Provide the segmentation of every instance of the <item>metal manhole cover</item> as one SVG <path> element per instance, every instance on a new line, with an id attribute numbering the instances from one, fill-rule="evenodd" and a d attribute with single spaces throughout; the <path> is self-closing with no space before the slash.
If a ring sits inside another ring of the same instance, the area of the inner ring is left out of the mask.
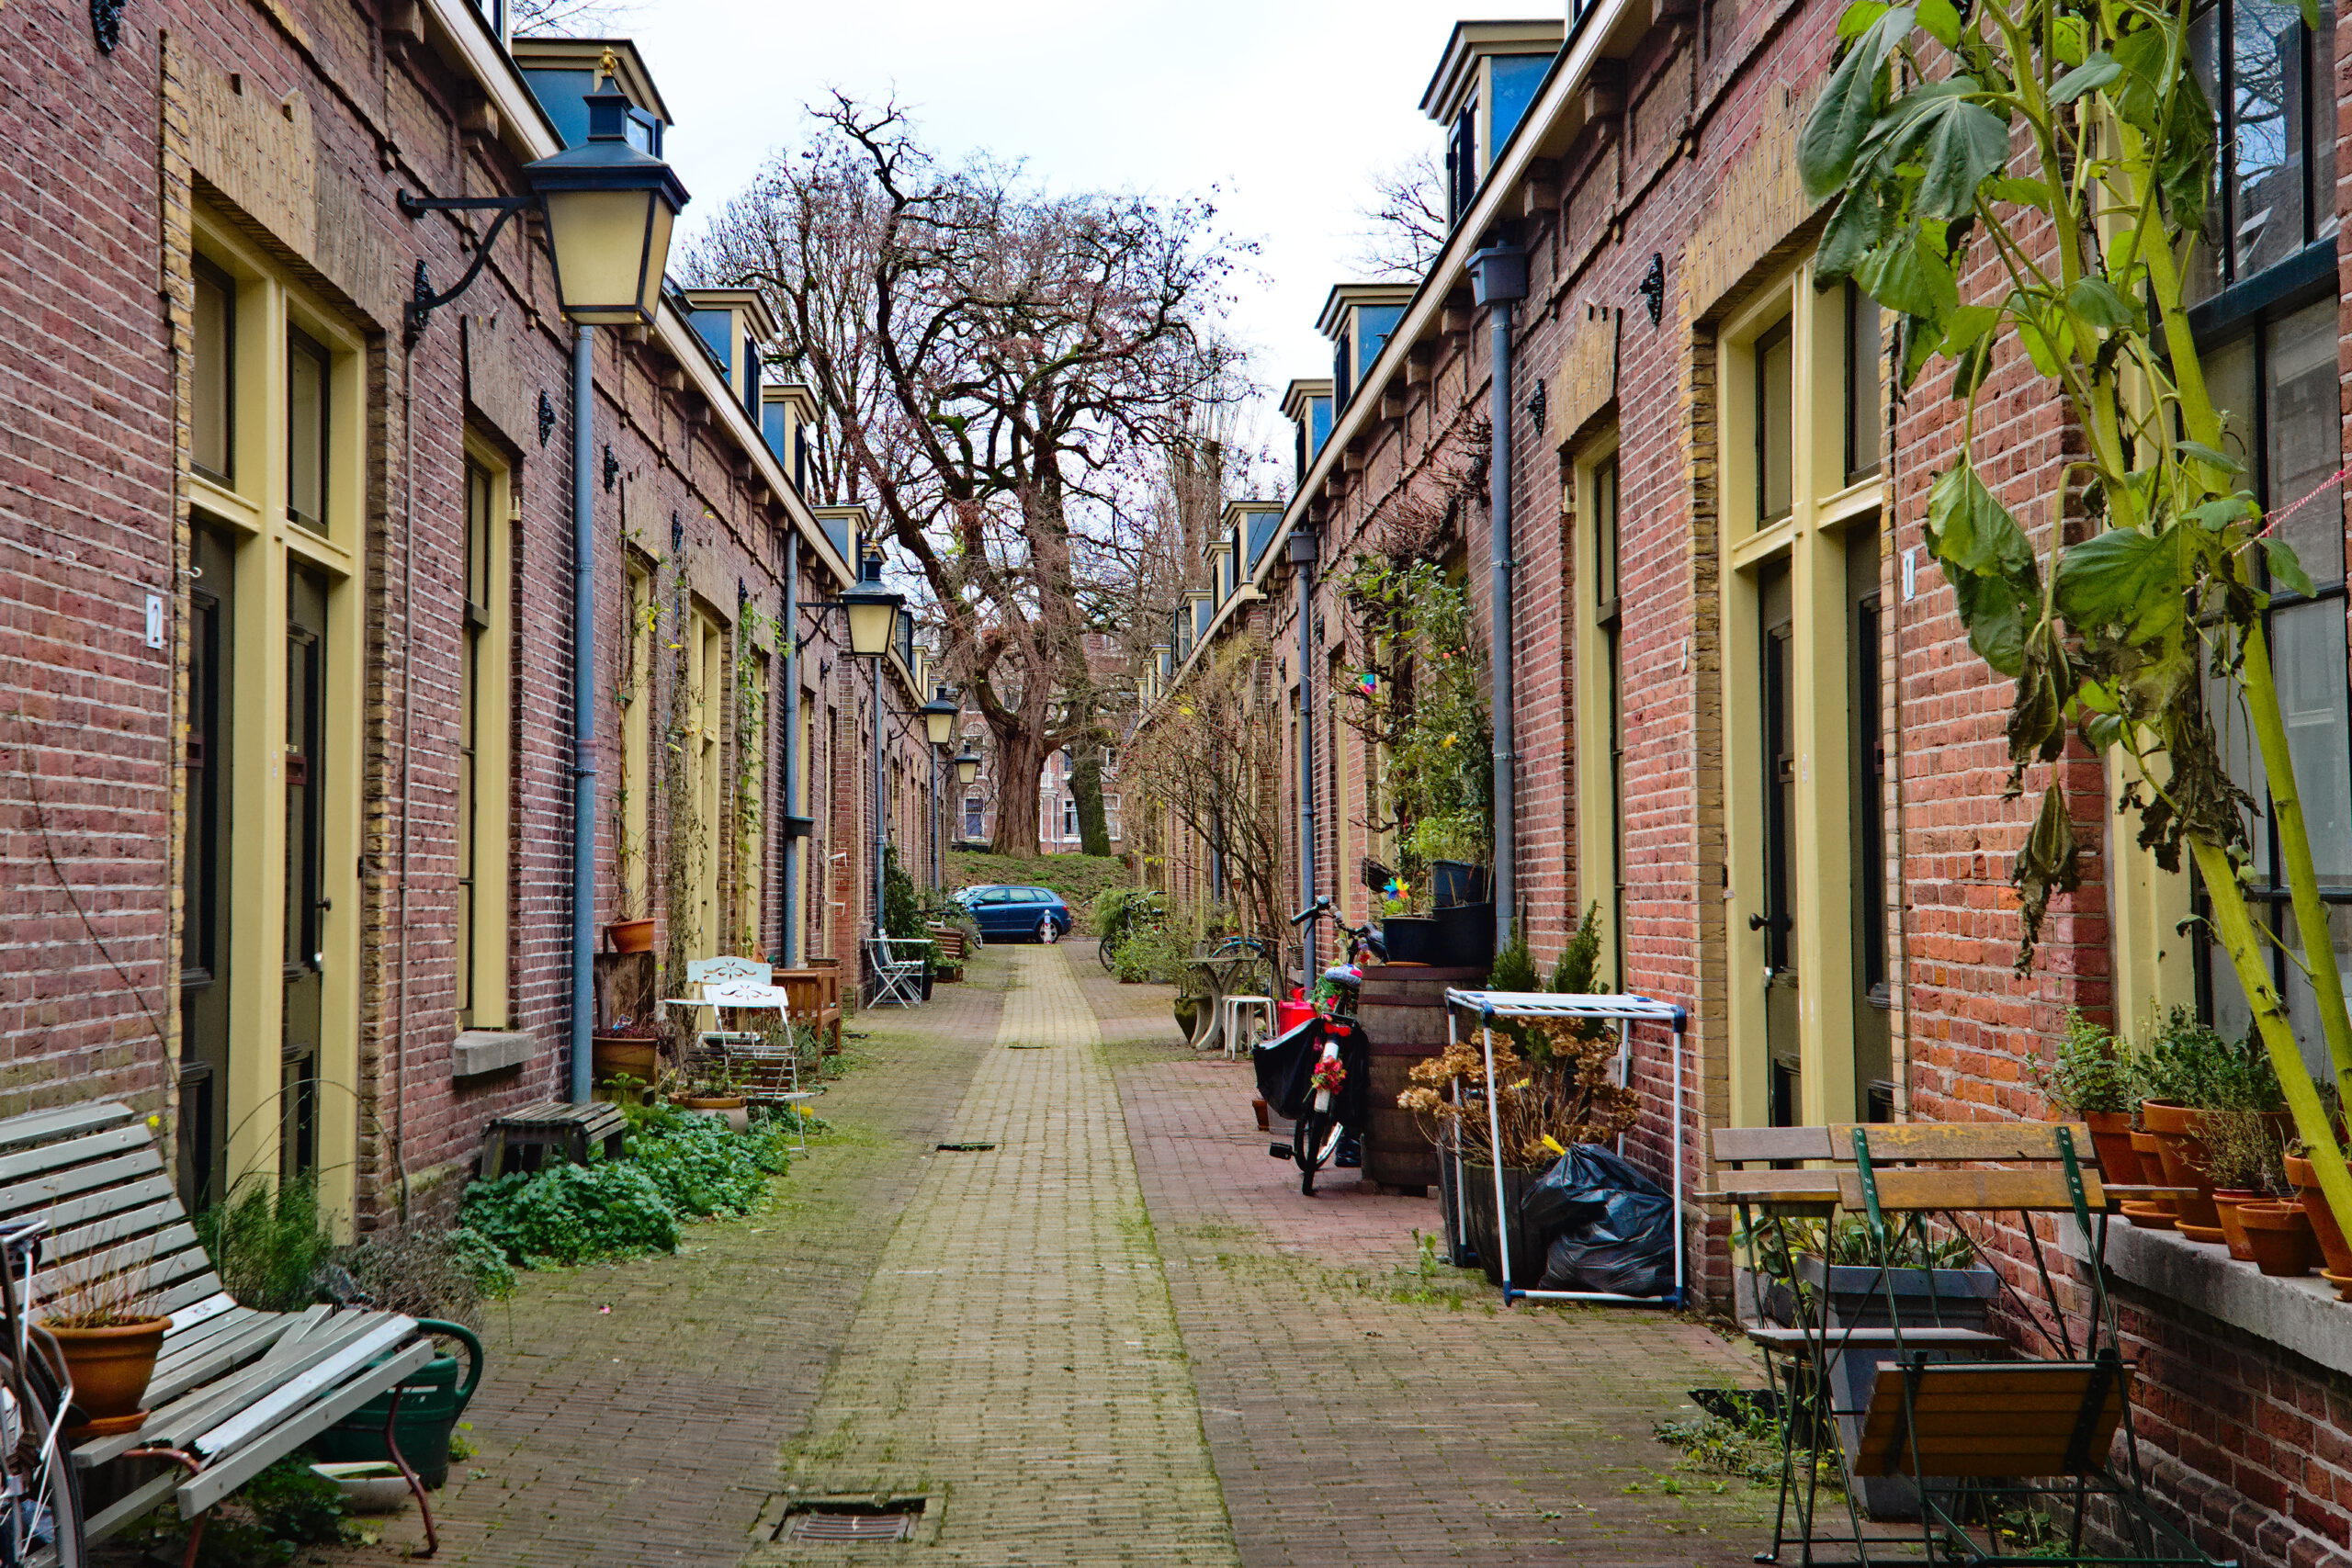
<path id="1" fill-rule="evenodd" d="M 992 1152 L 998 1145 L 992 1142 L 956 1142 L 953 1143 L 940 1143 L 935 1145 L 936 1150 L 942 1152 Z"/>
<path id="2" fill-rule="evenodd" d="M 877 1503 L 840 1500 L 818 1500 L 794 1506 L 786 1514 L 775 1539 L 804 1541 L 856 1543 L 905 1541 L 911 1540 L 926 1501 L 921 1497 Z"/>

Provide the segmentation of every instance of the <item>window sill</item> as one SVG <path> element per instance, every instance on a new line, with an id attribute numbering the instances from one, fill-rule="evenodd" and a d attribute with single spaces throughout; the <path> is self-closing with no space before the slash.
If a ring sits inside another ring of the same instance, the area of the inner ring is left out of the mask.
<path id="1" fill-rule="evenodd" d="M 2335 1287 L 2314 1274 L 2297 1278 L 2266 1276 L 2251 1263 L 2231 1259 L 2223 1247 L 2192 1242 L 2172 1232 L 2140 1229 L 2119 1218 L 2109 1231 L 2105 1261 L 2111 1275 L 2337 1371 L 2352 1374 L 2352 1304 L 2337 1301 Z M 2067 1237 L 2067 1251 L 2074 1252 L 2073 1238 Z"/>
<path id="2" fill-rule="evenodd" d="M 541 1055 L 537 1038 L 527 1032 L 511 1031 L 465 1030 L 456 1034 L 452 1055 L 455 1077 L 461 1078 L 476 1077 L 521 1066 Z"/>

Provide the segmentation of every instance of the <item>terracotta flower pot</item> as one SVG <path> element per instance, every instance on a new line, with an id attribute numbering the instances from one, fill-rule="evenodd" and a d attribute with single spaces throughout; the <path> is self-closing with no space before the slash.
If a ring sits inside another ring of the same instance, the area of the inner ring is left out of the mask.
<path id="1" fill-rule="evenodd" d="M 2135 1130 L 2129 1136 L 2134 1152 L 2140 1158 L 2143 1181 L 2150 1185 L 2159 1184 L 2163 1179 L 2159 1145 L 2154 1135 L 2143 1130 Z M 2167 1224 L 2158 1228 L 2171 1228 L 2170 1218 L 2177 1212 L 2171 1197 L 2156 1197 L 2141 1206 L 2166 1217 Z"/>
<path id="2" fill-rule="evenodd" d="M 2259 1270 L 2267 1276 L 2292 1277 L 2309 1273 L 2317 1260 L 2318 1249 L 2308 1217 L 2299 1203 L 2270 1202 L 2241 1204 L 2238 1213 Z"/>
<path id="3" fill-rule="evenodd" d="M 2231 1258 L 2243 1261 L 2254 1261 L 2254 1255 L 2239 1214 L 2241 1204 L 2268 1201 L 2267 1195 L 2252 1190 L 2217 1189 L 2212 1195 Z"/>
<path id="4" fill-rule="evenodd" d="M 699 1111 L 732 1111 L 745 1108 L 748 1100 L 742 1095 L 678 1095 L 673 1102 L 685 1109 Z"/>
<path id="5" fill-rule="evenodd" d="M 163 1316 L 123 1325 L 87 1328 L 43 1325 L 56 1339 L 71 1371 L 74 1389 L 74 1406 L 83 1416 L 82 1427 L 104 1427 L 118 1432 L 134 1430 L 145 1417 L 140 1403 L 147 1389 L 170 1318 Z"/>
<path id="6" fill-rule="evenodd" d="M 2156 1139 L 2165 1181 L 2171 1185 L 2197 1190 L 2174 1200 L 2183 1235 L 2218 1243 L 2223 1239 L 2209 1179 L 2205 1174 L 2208 1154 L 2200 1135 L 2206 1112 L 2165 1101 L 2148 1100 L 2142 1105 L 2143 1126 Z"/>
<path id="7" fill-rule="evenodd" d="M 2352 1277 L 2352 1243 L 2348 1243 L 2324 1193 L 2320 1190 L 2313 1164 L 2306 1157 L 2289 1155 L 2285 1158 L 2287 1179 L 2297 1190 L 2301 1202 L 2311 1221 L 2314 1235 L 2324 1257 L 2327 1272 Z"/>
<path id="8" fill-rule="evenodd" d="M 605 929 L 605 935 L 613 952 L 624 953 L 648 953 L 652 951 L 655 933 L 655 921 L 649 918 L 610 923 Z"/>
<path id="9" fill-rule="evenodd" d="M 2082 1115 L 2090 1131 L 2104 1182 L 2135 1186 L 2145 1181 L 2140 1157 L 2133 1145 L 2131 1112 L 2088 1111 Z"/>

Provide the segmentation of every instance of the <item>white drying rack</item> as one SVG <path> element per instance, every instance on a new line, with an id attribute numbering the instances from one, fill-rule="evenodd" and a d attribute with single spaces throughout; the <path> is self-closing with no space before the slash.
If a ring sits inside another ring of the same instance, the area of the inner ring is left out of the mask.
<path id="1" fill-rule="evenodd" d="M 1634 1296 L 1612 1292 L 1514 1289 L 1510 1282 L 1510 1217 L 1501 1163 L 1494 1165 L 1498 1264 L 1506 1304 L 1516 1299 L 1679 1306 L 1685 1294 L 1685 1246 L 1683 1234 L 1685 1127 L 1683 1060 L 1688 1015 L 1683 1006 L 1636 995 L 1585 995 L 1450 990 L 1446 994 L 1449 1044 L 1455 1043 L 1462 1009 L 1479 1015 L 1491 1147 L 1500 1145 L 1492 1033 L 1497 1018 L 1583 1019 L 1616 1021 L 1619 1034 L 1618 1083 L 1631 1084 L 1631 1028 L 1636 1022 L 1664 1023 L 1671 1029 L 1671 1185 L 1674 1220 L 1674 1285 L 1666 1296 Z M 1457 1137 L 1452 1150 L 1457 1244 L 1466 1243 L 1466 1202 L 1463 1201 L 1463 1164 Z"/>

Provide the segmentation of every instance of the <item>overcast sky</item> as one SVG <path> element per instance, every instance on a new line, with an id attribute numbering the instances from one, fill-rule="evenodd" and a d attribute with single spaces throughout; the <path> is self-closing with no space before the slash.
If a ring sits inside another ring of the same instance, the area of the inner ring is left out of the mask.
<path id="1" fill-rule="evenodd" d="M 1275 397 L 1291 378 L 1329 374 L 1329 349 L 1313 326 L 1329 285 L 1342 280 L 1372 174 L 1439 141 L 1418 105 L 1456 17 L 1554 15 L 1533 0 L 1459 8 L 1435 0 L 1006 0 L 984 7 L 963 0 L 633 0 L 627 20 L 678 123 L 666 150 L 693 195 L 683 236 L 743 186 L 773 148 L 799 135 L 799 107 L 836 86 L 864 97 L 899 96 L 935 148 L 1023 158 L 1035 175 L 1057 188 L 1136 188 L 1164 196 L 1215 194 L 1227 230 L 1261 247 L 1240 288 L 1233 333 L 1250 350 L 1253 377 Z M 1288 441 L 1261 422 L 1261 439 Z"/>

